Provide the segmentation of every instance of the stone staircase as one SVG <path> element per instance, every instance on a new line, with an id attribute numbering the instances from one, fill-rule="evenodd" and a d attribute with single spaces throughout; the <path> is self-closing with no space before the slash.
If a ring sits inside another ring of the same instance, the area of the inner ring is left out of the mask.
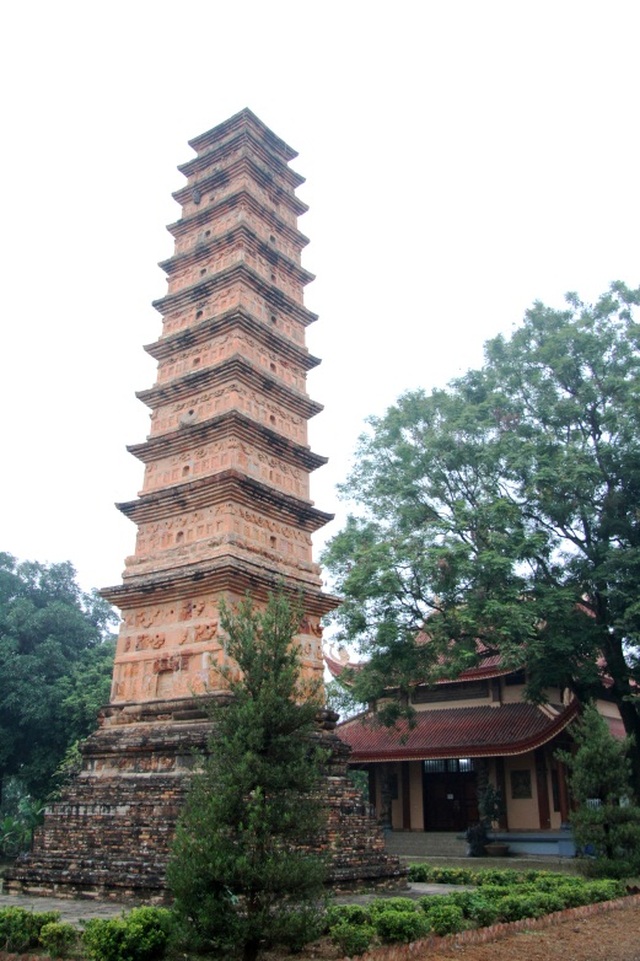
<path id="1" fill-rule="evenodd" d="M 386 837 L 386 848 L 388 853 L 407 859 L 462 858 L 466 856 L 467 843 L 460 832 L 389 832 Z"/>

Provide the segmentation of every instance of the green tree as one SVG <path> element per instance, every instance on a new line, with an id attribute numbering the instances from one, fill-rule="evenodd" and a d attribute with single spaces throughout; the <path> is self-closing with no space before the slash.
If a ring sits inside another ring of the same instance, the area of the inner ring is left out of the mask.
<path id="1" fill-rule="evenodd" d="M 233 612 L 222 606 L 221 620 L 231 665 L 221 671 L 229 684 L 229 697 L 213 707 L 213 731 L 202 773 L 195 775 L 186 807 L 179 823 L 167 877 L 179 915 L 185 920 L 200 945 L 227 951 L 241 951 L 245 961 L 255 958 L 261 948 L 277 942 L 299 947 L 315 935 L 324 876 L 323 860 L 312 850 L 323 822 L 323 806 L 317 791 L 323 756 L 315 741 L 315 720 L 320 704 L 318 690 L 310 690 L 301 677 L 298 647 L 293 640 L 301 617 L 283 596 L 271 597 L 264 612 L 257 611 L 248 598 Z"/>
<path id="2" fill-rule="evenodd" d="M 0 787 L 8 778 L 18 776 L 31 796 L 43 798 L 48 794 L 51 777 L 71 744 L 90 733 L 95 725 L 97 708 L 108 699 L 114 648 L 108 630 L 116 619 L 112 608 L 96 594 L 83 593 L 77 585 L 74 568 L 69 562 L 47 565 L 31 562 L 18 563 L 10 554 L 0 553 L 0 764 Z"/>
<path id="3" fill-rule="evenodd" d="M 626 859 L 636 871 L 640 860 L 638 846 L 640 842 L 640 807 L 630 804 L 632 766 L 629 755 L 633 747 L 633 738 L 617 739 L 611 734 L 604 719 L 591 702 L 586 705 L 580 718 L 572 724 L 571 730 L 576 746 L 574 754 L 564 751 L 558 752 L 558 758 L 568 766 L 570 791 L 577 806 L 570 817 L 577 844 L 584 850 L 590 850 L 606 861 Z"/>
<path id="4" fill-rule="evenodd" d="M 584 707 L 581 717 L 571 725 L 571 731 L 576 747 L 575 753 L 560 751 L 557 756 L 568 766 L 571 795 L 579 806 L 595 799 L 605 804 L 618 804 L 620 800 L 628 797 L 630 791 L 631 767 L 629 755 L 633 745 L 632 738 L 616 739 L 610 732 L 605 721 L 592 702 Z"/>
<path id="5" fill-rule="evenodd" d="M 478 641 L 514 668 L 527 665 L 528 696 L 540 700 L 547 685 L 572 687 L 584 699 L 597 693 L 604 672 L 628 733 L 640 735 L 635 683 L 639 678 L 640 605 L 637 589 L 640 571 L 640 328 L 633 315 L 640 293 L 617 282 L 592 306 L 568 294 L 566 310 L 556 310 L 536 302 L 509 340 L 500 336 L 486 343 L 484 365 L 451 383 L 447 390 L 407 392 L 382 418 L 371 418 L 369 433 L 361 439 L 355 468 L 343 490 L 359 507 L 328 547 L 324 559 L 346 601 L 338 612 L 342 640 L 359 643 L 371 660 L 352 682 L 360 699 L 369 701 L 394 686 L 406 706 L 412 685 L 459 672 L 476 661 Z M 635 751 L 635 786 L 640 786 L 640 765 Z"/>

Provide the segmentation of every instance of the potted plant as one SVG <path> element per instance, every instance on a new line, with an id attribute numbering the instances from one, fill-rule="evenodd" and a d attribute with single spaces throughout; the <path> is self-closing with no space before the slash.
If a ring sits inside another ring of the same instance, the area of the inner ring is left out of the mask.
<path id="1" fill-rule="evenodd" d="M 472 824 L 466 829 L 465 836 L 468 843 L 467 856 L 472 857 L 481 857 L 485 856 L 485 848 L 489 841 L 487 827 L 485 821 L 481 821 Z"/>
<path id="2" fill-rule="evenodd" d="M 488 781 L 478 797 L 478 809 L 487 834 L 487 839 L 483 845 L 488 856 L 503 857 L 508 854 L 509 848 L 508 843 L 489 839 L 489 829 L 496 825 L 505 812 L 505 807 L 501 791 Z"/>

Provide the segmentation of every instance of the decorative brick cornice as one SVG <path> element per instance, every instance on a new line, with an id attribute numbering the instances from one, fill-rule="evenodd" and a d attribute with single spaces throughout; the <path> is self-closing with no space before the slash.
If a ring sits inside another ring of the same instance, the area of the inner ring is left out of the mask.
<path id="1" fill-rule="evenodd" d="M 320 359 L 310 354 L 307 349 L 296 344 L 271 325 L 268 325 L 242 307 L 234 307 L 230 311 L 206 319 L 193 326 L 144 346 L 145 351 L 159 361 L 181 353 L 185 350 L 205 343 L 216 336 L 220 336 L 233 329 L 239 329 L 247 333 L 258 343 L 277 351 L 278 355 L 306 370 L 312 369 L 321 363 Z"/>
<path id="2" fill-rule="evenodd" d="M 198 446 L 231 436 L 254 444 L 258 450 L 270 453 L 295 466 L 311 471 L 327 463 L 327 458 L 312 452 L 309 447 L 297 444 L 236 410 L 232 410 L 214 417 L 202 423 L 182 427 L 177 430 L 150 439 L 141 443 L 127 446 L 128 451 L 146 464 L 156 461 L 173 454 L 193 449 Z"/>
<path id="3" fill-rule="evenodd" d="M 232 177 L 238 177 L 245 172 L 251 180 L 272 193 L 274 200 L 287 206 L 295 216 L 299 216 L 307 212 L 308 206 L 291 192 L 275 184 L 272 174 L 257 163 L 253 157 L 245 156 L 239 158 L 227 167 L 215 172 L 194 184 L 188 184 L 172 194 L 173 198 L 183 206 L 193 199 L 194 189 L 202 196 L 209 191 L 215 191 L 225 186 Z"/>
<path id="4" fill-rule="evenodd" d="M 229 469 L 207 477 L 165 488 L 158 491 L 140 495 L 136 500 L 117 504 L 118 509 L 137 524 L 153 521 L 206 507 L 230 500 L 258 509 L 270 516 L 278 518 L 308 532 L 316 531 L 333 519 L 334 515 L 316 509 L 310 502 L 299 499 L 267 486 L 236 470 Z"/>
<path id="5" fill-rule="evenodd" d="M 272 306 L 301 322 L 305 327 L 318 319 L 318 315 L 310 311 L 289 297 L 276 287 L 268 282 L 245 263 L 239 263 L 217 273 L 181 290 L 154 301 L 151 305 L 162 314 L 166 315 L 174 311 L 192 304 L 196 304 L 209 296 L 234 283 L 245 284 L 263 297 Z"/>
<path id="6" fill-rule="evenodd" d="M 315 279 L 315 275 L 305 269 L 285 255 L 275 247 L 262 239 L 245 223 L 240 223 L 223 235 L 213 238 L 206 243 L 197 244 L 193 249 L 185 253 L 173 256 L 158 264 L 170 276 L 180 270 L 203 261 L 208 261 L 210 257 L 222 248 L 229 249 L 240 240 L 244 240 L 248 247 L 256 256 L 260 254 L 272 264 L 281 268 L 300 285 L 304 286 Z"/>
<path id="7" fill-rule="evenodd" d="M 126 608 L 143 607 L 160 598 L 164 601 L 210 593 L 232 592 L 239 596 L 249 593 L 257 603 L 266 601 L 268 594 L 282 590 L 292 598 L 297 599 L 301 594 L 304 610 L 312 615 L 323 616 L 338 606 L 340 599 L 321 592 L 319 587 L 310 581 L 316 580 L 315 575 L 309 575 L 309 581 L 288 574 L 285 580 L 279 572 L 258 563 L 250 563 L 243 557 L 229 555 L 208 561 L 137 576 L 125 577 L 123 584 L 101 589 L 100 594 L 113 605 Z"/>
<path id="8" fill-rule="evenodd" d="M 245 146 L 250 154 L 258 156 L 269 167 L 275 170 L 277 175 L 282 177 L 294 190 L 305 182 L 305 178 L 290 168 L 286 162 L 267 148 L 263 140 L 256 137 L 254 131 L 249 128 L 239 130 L 232 136 L 217 144 L 210 150 L 199 152 L 197 156 L 178 166 L 178 170 L 186 177 L 191 178 L 215 164 L 224 165 L 225 158 L 240 147 Z"/>
<path id="9" fill-rule="evenodd" d="M 289 410 L 308 420 L 323 409 L 322 405 L 311 400 L 307 395 L 292 389 L 282 382 L 254 365 L 240 354 L 236 354 L 216 365 L 200 371 L 190 372 L 171 381 L 136 393 L 137 397 L 151 408 L 155 409 L 162 405 L 193 396 L 202 391 L 237 380 L 248 387 L 261 390 L 265 396 L 274 398 Z"/>
<path id="10" fill-rule="evenodd" d="M 189 233 L 198 228 L 214 222 L 230 210 L 245 207 L 268 224 L 273 229 L 295 246 L 301 249 L 308 245 L 310 239 L 297 229 L 286 223 L 247 189 L 243 187 L 233 193 L 224 196 L 188 217 L 178 220 L 167 226 L 167 230 L 175 237 L 182 236 Z"/>

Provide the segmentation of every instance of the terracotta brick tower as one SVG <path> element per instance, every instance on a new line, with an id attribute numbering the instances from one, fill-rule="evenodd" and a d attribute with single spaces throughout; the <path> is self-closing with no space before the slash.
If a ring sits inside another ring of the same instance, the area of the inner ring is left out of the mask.
<path id="1" fill-rule="evenodd" d="M 303 288 L 313 277 L 299 265 L 306 238 L 297 230 L 297 216 L 306 210 L 293 191 L 303 180 L 287 166 L 296 153 L 269 130 L 248 109 L 244 111 L 190 143 L 198 155 L 180 168 L 188 183 L 173 196 L 182 206 L 182 218 L 169 228 L 175 238 L 175 254 L 161 265 L 168 275 L 168 294 L 154 305 L 163 315 L 162 337 L 146 349 L 158 362 L 156 385 L 138 395 L 152 410 L 148 441 L 128 449 L 145 463 L 144 488 L 136 501 L 118 505 L 138 526 L 135 554 L 127 559 L 123 585 L 102 593 L 122 610 L 124 622 L 117 649 L 111 707 L 188 697 L 215 690 L 220 683 L 211 663 L 224 657 L 218 630 L 217 603 L 221 594 L 237 600 L 248 591 L 260 602 L 280 578 L 291 590 L 302 592 L 306 616 L 301 644 L 305 671 L 321 676 L 322 662 L 320 618 L 335 602 L 322 594 L 318 568 L 312 561 L 311 533 L 332 518 L 314 508 L 309 498 L 309 473 L 325 460 L 309 451 L 306 421 L 322 408 L 310 400 L 305 389 L 306 372 L 318 363 L 305 348 L 305 327 L 317 318 L 303 306 Z"/>
<path id="2" fill-rule="evenodd" d="M 322 408 L 305 393 L 306 372 L 320 362 L 305 347 L 305 327 L 317 318 L 303 306 L 303 288 L 313 277 L 299 265 L 306 238 L 297 230 L 297 217 L 307 209 L 294 192 L 304 180 L 287 166 L 296 154 L 247 109 L 189 143 L 197 155 L 180 168 L 188 183 L 173 196 L 182 206 L 182 217 L 169 228 L 175 239 L 175 254 L 161 265 L 168 275 L 168 294 L 154 304 L 163 317 L 162 335 L 146 349 L 158 362 L 156 384 L 138 395 L 152 410 L 148 440 L 128 449 L 145 464 L 143 489 L 137 499 L 117 506 L 138 526 L 135 551 L 127 560 L 122 585 L 102 591 L 122 612 L 110 703 L 102 713 L 100 729 L 85 743 L 83 772 L 48 814 L 32 855 L 15 869 L 10 883 L 23 889 L 158 894 L 162 891 L 168 848 L 196 749 L 205 746 L 209 725 L 203 700 L 221 693 L 220 675 L 213 669 L 226 657 L 217 616 L 221 596 L 233 603 L 249 593 L 258 605 L 280 584 L 302 598 L 304 617 L 299 641 L 304 671 L 313 678 L 323 675 L 320 618 L 337 603 L 322 593 L 319 570 L 312 560 L 311 533 L 331 519 L 309 500 L 309 474 L 326 461 L 308 449 L 307 420 Z M 345 775 L 348 751 L 331 731 L 335 719 L 327 714 L 322 735 L 334 754 L 326 789 L 330 818 L 326 842 L 332 853 L 334 879 L 386 878 L 400 874 L 397 862 L 384 856 L 382 840 Z"/>

